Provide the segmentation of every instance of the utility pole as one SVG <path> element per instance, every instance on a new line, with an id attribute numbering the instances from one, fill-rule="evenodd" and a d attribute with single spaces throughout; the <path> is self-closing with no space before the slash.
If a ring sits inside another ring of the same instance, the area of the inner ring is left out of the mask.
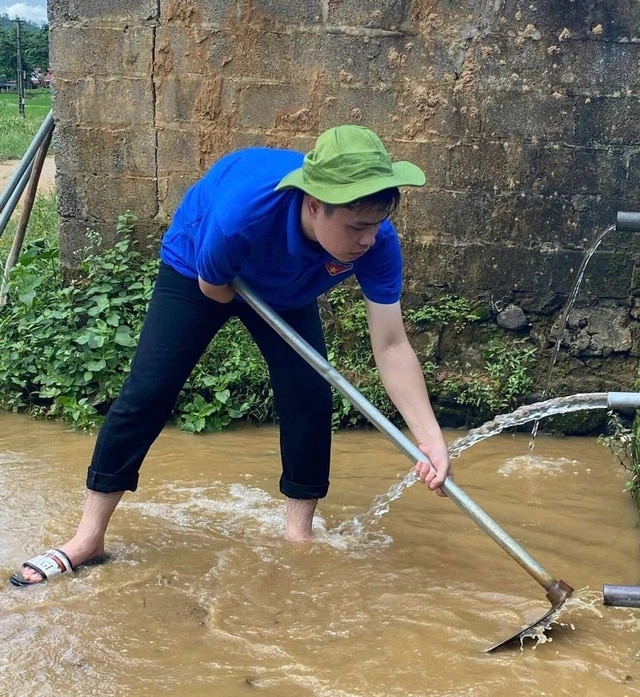
<path id="1" fill-rule="evenodd" d="M 25 108 L 24 77 L 22 65 L 21 38 L 21 20 L 16 18 L 16 40 L 17 62 L 17 82 L 19 114 L 23 117 L 25 117 Z"/>

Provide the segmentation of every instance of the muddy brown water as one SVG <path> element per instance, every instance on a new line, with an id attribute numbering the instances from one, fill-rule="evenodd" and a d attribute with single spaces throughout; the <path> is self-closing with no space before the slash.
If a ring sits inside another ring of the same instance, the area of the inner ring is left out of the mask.
<path id="1" fill-rule="evenodd" d="M 335 436 L 332 488 L 317 514 L 318 541 L 300 546 L 282 541 L 283 504 L 277 489 L 279 466 L 277 428 L 243 428 L 227 433 L 196 437 L 167 428 L 145 461 L 139 491 L 127 495 L 114 517 L 107 539 L 113 562 L 25 590 L 0 584 L 0 694 L 8 696 L 142 695 L 324 697 L 567 695 L 606 696 L 640 695 L 640 610 L 602 606 L 603 583 L 636 584 L 640 581 L 638 513 L 624 489 L 625 475 L 613 458 L 594 438 L 537 438 L 533 454 L 528 453 L 529 435 L 499 435 L 471 448 L 456 460 L 456 482 L 555 576 L 576 587 L 548 641 L 487 655 L 483 650 L 544 612 L 549 606 L 540 587 L 450 501 L 439 499 L 416 484 L 391 504 L 391 510 L 357 540 L 334 532 L 341 523 L 368 509 L 372 500 L 409 471 L 410 463 L 376 432 L 339 433 Z M 0 411 L 0 572 L 6 579 L 24 558 L 63 541 L 74 529 L 82 503 L 84 475 L 95 437 Z"/>

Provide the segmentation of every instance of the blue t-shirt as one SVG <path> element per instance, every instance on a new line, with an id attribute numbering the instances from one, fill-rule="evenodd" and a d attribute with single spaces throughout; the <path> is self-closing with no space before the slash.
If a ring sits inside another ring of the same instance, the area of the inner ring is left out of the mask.
<path id="1" fill-rule="evenodd" d="M 163 239 L 160 254 L 163 261 L 185 276 L 202 279 L 212 285 L 225 285 L 238 276 L 267 303 L 277 310 L 293 309 L 304 306 L 354 273 L 365 296 L 373 302 L 387 304 L 396 302 L 401 295 L 402 261 L 397 234 L 391 222 L 386 220 L 381 224 L 373 246 L 360 258 L 349 264 L 336 260 L 319 245 L 305 237 L 301 225 L 301 209 L 303 192 L 297 189 L 273 190 L 281 178 L 302 165 L 303 154 L 293 151 L 265 148 L 248 148 L 225 156 L 215 163 L 205 176 L 187 191 Z"/>

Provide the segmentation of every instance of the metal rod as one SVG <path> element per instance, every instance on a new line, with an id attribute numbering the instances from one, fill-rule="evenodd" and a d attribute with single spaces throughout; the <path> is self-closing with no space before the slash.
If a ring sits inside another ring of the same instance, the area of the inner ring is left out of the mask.
<path id="1" fill-rule="evenodd" d="M 35 200 L 41 173 L 51 140 L 52 134 L 52 129 L 50 129 L 38 150 L 36 154 L 30 176 L 24 203 L 11 248 L 4 267 L 4 274 L 0 291 L 0 308 L 6 304 L 9 275 L 11 270 L 17 262 L 24 240 L 28 224 Z"/>
<path id="2" fill-rule="evenodd" d="M 24 172 L 14 189 L 7 203 L 0 214 L 0 238 L 3 235 L 8 223 L 12 216 L 17 205 L 30 178 L 33 167 L 33 162 L 29 162 Z"/>
<path id="3" fill-rule="evenodd" d="M 0 196 L 0 211 L 3 211 L 7 203 L 10 199 L 15 189 L 22 180 L 24 174 L 31 164 L 32 165 L 36 152 L 48 134 L 53 128 L 54 124 L 53 119 L 53 112 L 51 109 L 41 125 L 15 171 L 4 190 Z"/>
<path id="4" fill-rule="evenodd" d="M 305 360 L 358 409 L 413 462 L 425 459 L 425 455 L 373 405 L 344 378 L 330 363 L 301 337 L 278 315 L 249 289 L 242 279 L 236 278 L 232 283 L 240 296 Z M 566 597 L 566 584 L 555 579 L 506 532 L 465 493 L 451 479 L 447 479 L 442 489 L 464 512 L 540 584 L 547 590 L 547 598 L 555 605 Z"/>
<path id="5" fill-rule="evenodd" d="M 19 113 L 24 119 L 25 115 L 25 105 L 24 82 L 24 76 L 22 60 L 21 24 L 21 19 L 16 19 L 16 38 L 17 70 L 17 83 L 18 101 Z"/>

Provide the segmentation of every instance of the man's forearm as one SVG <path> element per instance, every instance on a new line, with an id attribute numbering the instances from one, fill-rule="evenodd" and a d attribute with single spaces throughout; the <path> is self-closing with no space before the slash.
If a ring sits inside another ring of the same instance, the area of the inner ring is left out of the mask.
<path id="1" fill-rule="evenodd" d="M 198 281 L 200 289 L 205 296 L 215 301 L 222 303 L 230 303 L 235 297 L 235 289 L 229 284 L 219 286 L 208 283 L 198 276 Z"/>
<path id="2" fill-rule="evenodd" d="M 376 356 L 376 362 L 385 388 L 391 400 L 400 412 L 412 433 L 418 443 L 427 443 L 435 439 L 444 440 L 431 405 L 421 368 L 415 353 L 409 344 L 404 342 L 389 347 Z"/>

